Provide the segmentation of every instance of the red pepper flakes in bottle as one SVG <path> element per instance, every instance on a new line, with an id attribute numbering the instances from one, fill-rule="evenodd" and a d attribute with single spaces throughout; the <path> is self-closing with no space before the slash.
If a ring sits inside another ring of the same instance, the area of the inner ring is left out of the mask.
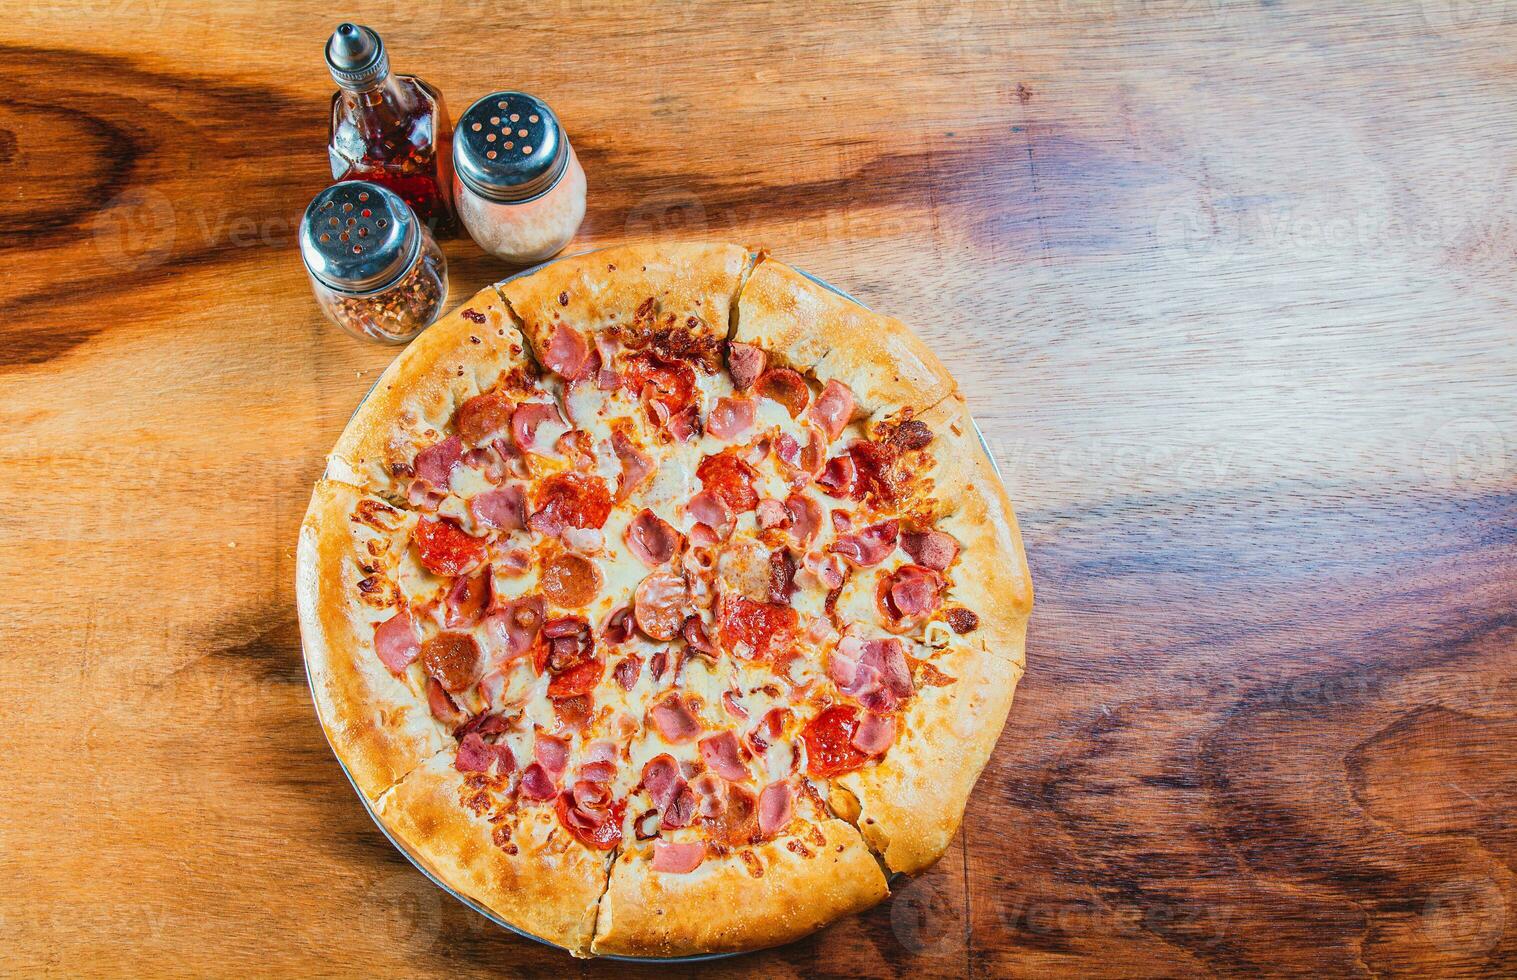
<path id="1" fill-rule="evenodd" d="M 327 66 L 339 88 L 332 98 L 328 151 L 333 175 L 338 181 L 359 180 L 375 182 L 397 193 L 434 234 L 444 238 L 457 234 L 457 219 L 453 204 L 452 129 L 441 92 L 414 76 L 392 75 L 383 41 L 371 28 L 343 22 L 328 40 L 325 51 Z"/>

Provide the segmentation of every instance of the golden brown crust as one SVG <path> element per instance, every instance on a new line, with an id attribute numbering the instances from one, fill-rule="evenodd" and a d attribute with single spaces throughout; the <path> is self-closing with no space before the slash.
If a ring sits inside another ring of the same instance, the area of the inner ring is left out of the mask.
<path id="1" fill-rule="evenodd" d="M 501 377 L 530 367 L 523 340 L 493 286 L 479 292 L 421 334 L 388 367 L 353 416 L 329 457 L 326 476 L 393 496 L 400 490 L 397 475 L 409 466 L 417 449 L 438 440 L 461 402 L 494 386 Z"/>
<path id="2" fill-rule="evenodd" d="M 615 247 L 561 259 L 532 274 L 500 284 L 499 289 L 527 335 L 540 362 L 555 323 L 564 322 L 581 331 L 595 331 L 614 326 L 659 329 L 677 328 L 718 342 L 727 339 L 732 304 L 752 258 L 747 250 L 735 245 L 695 243 Z"/>
<path id="3" fill-rule="evenodd" d="M 432 754 L 451 742 L 409 687 L 386 668 L 374 651 L 374 626 L 394 614 L 393 568 L 405 546 L 412 518 L 346 484 L 324 481 L 318 483 L 301 529 L 297 552 L 296 595 L 305 658 L 318 714 L 331 745 L 361 791 L 372 800 Z M 368 590 L 358 587 L 361 580 L 370 583 Z"/>
<path id="4" fill-rule="evenodd" d="M 642 956 L 677 956 L 763 948 L 795 940 L 841 917 L 872 906 L 889 895 L 885 876 L 855 828 L 838 819 L 825 819 L 803 831 L 749 849 L 747 859 L 736 853 L 709 858 L 689 874 L 668 874 L 651 870 L 652 847 L 639 843 L 626 848 L 613 866 L 593 945 L 594 953 Z"/>
<path id="5" fill-rule="evenodd" d="M 611 853 L 591 850 L 578 843 L 560 826 L 551 806 L 503 810 L 483 803 L 476 810 L 465 803 L 485 796 L 479 788 L 466 785 L 465 776 L 454 768 L 454 752 L 446 751 L 426 761 L 385 795 L 377 809 L 380 820 L 432 874 L 525 932 L 565 948 L 578 957 L 587 955 L 595 924 L 597 903 L 605 887 Z"/>
<path id="6" fill-rule="evenodd" d="M 783 263 L 765 258 L 757 265 L 739 297 L 734 340 L 763 348 L 776 360 L 823 381 L 833 379 L 849 386 L 862 413 L 905 406 L 923 412 L 956 389 L 955 381 L 938 359 L 903 322 L 875 313 L 819 285 Z"/>

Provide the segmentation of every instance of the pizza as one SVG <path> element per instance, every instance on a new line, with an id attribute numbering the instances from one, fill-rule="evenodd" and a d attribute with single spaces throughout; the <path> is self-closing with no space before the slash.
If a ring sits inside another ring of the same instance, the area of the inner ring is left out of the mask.
<path id="1" fill-rule="evenodd" d="M 758 948 L 790 941 L 886 898 L 890 875 L 922 871 L 944 852 L 1003 725 L 1023 663 L 1031 584 L 1012 510 L 950 375 L 908 328 L 825 289 L 783 263 L 734 245 L 620 247 L 564 259 L 479 293 L 424 333 L 388 368 L 336 443 L 299 534 L 297 596 L 306 660 L 318 714 L 337 756 L 385 829 L 436 877 L 518 929 L 580 955 L 674 956 Z"/>

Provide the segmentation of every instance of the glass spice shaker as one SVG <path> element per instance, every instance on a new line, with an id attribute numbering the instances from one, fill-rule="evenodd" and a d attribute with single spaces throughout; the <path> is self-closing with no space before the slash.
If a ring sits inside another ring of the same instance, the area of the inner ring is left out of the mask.
<path id="1" fill-rule="evenodd" d="M 527 264 L 544 260 L 561 250 L 573 237 L 585 215 L 586 179 L 579 161 L 556 116 L 543 101 L 522 92 L 496 92 L 475 102 L 460 118 L 454 134 L 454 199 L 462 223 L 479 247 L 510 263 Z"/>
<path id="2" fill-rule="evenodd" d="M 316 195 L 304 213 L 299 235 L 300 251 L 320 307 L 329 319 L 358 338 L 389 343 L 407 343 L 435 320 L 440 313 L 447 295 L 446 260 L 433 238 L 405 201 L 389 189 L 367 181 L 349 181 L 332 185 Z"/>
<path id="3" fill-rule="evenodd" d="M 452 200 L 451 128 L 442 94 L 415 76 L 391 75 L 384 42 L 371 28 L 344 22 L 331 35 L 324 50 L 328 69 L 339 87 L 332 99 L 328 150 L 333 177 L 338 180 L 360 179 L 378 182 L 397 192 L 434 233 L 445 237 L 456 234 L 457 226 Z"/>

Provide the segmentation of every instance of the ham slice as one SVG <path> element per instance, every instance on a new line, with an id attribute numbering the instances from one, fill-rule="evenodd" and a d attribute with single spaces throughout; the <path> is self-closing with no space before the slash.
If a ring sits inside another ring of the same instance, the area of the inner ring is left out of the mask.
<path id="1" fill-rule="evenodd" d="M 620 463 L 621 471 L 618 481 L 615 498 L 619 502 L 624 500 L 652 474 L 654 467 L 652 459 L 646 454 L 640 451 L 620 429 L 612 431 L 611 440 L 612 448 Z"/>
<path id="2" fill-rule="evenodd" d="M 833 458 L 828 461 L 822 473 L 817 479 L 817 483 L 834 496 L 847 496 L 851 491 L 857 476 L 856 463 L 851 455 L 845 454 Z"/>
<path id="3" fill-rule="evenodd" d="M 460 743 L 455 762 L 455 768 L 462 772 L 488 772 L 493 764 L 497 775 L 503 776 L 515 771 L 516 762 L 510 748 L 504 744 L 491 744 L 484 741 L 480 733 L 471 732 L 464 736 Z"/>
<path id="4" fill-rule="evenodd" d="M 375 649 L 380 659 L 392 673 L 401 674 L 420 653 L 420 642 L 408 609 L 403 608 L 394 615 L 375 627 Z"/>
<path id="5" fill-rule="evenodd" d="M 816 551 L 809 551 L 802 557 L 802 570 L 815 585 L 829 592 L 841 586 L 846 578 L 846 565 L 838 555 Z"/>
<path id="6" fill-rule="evenodd" d="M 789 824 L 793 815 L 793 793 L 790 786 L 784 782 L 775 782 L 764 788 L 759 797 L 758 808 L 758 821 L 761 834 L 766 838 L 774 836 Z"/>
<path id="7" fill-rule="evenodd" d="M 895 638 L 866 640 L 856 634 L 848 634 L 841 639 L 828 658 L 828 674 L 842 693 L 879 712 L 887 713 L 896 709 L 901 699 L 908 697 L 914 692 L 914 685 L 902 642 Z"/>
<path id="8" fill-rule="evenodd" d="M 511 424 L 512 437 L 518 447 L 525 451 L 533 450 L 538 443 L 552 447 L 569 428 L 557 405 L 551 402 L 526 402 L 518 406 L 513 413 Z M 549 431 L 539 432 L 544 423 L 550 423 Z"/>
<path id="9" fill-rule="evenodd" d="M 596 331 L 594 338 L 595 348 L 600 357 L 600 366 L 596 374 L 596 388 L 607 391 L 613 390 L 619 385 L 619 379 L 614 367 L 615 357 L 620 347 L 618 340 L 605 331 Z"/>
<path id="10" fill-rule="evenodd" d="M 869 526 L 858 532 L 841 536 L 828 548 L 856 566 L 867 567 L 879 564 L 895 550 L 898 536 L 898 522 L 891 520 Z"/>
<path id="11" fill-rule="evenodd" d="M 881 581 L 878 593 L 878 605 L 888 619 L 904 623 L 914 622 L 931 615 L 941 604 L 945 581 L 939 572 L 919 565 L 908 564 L 902 566 Z"/>
<path id="12" fill-rule="evenodd" d="M 716 402 L 708 416 L 706 423 L 706 431 L 717 439 L 732 440 L 751 429 L 755 421 L 756 407 L 752 399 L 740 397 L 721 397 Z"/>
<path id="13" fill-rule="evenodd" d="M 902 531 L 900 538 L 901 547 L 917 564 L 936 571 L 945 571 L 956 557 L 959 551 L 958 542 L 950 535 L 940 531 L 931 530 L 923 532 Z"/>
<path id="14" fill-rule="evenodd" d="M 638 559 L 650 567 L 657 567 L 670 561 L 683 544 L 684 538 L 675 528 L 645 507 L 628 525 L 625 536 L 629 548 Z"/>
<path id="15" fill-rule="evenodd" d="M 853 393 L 847 386 L 835 380 L 828 380 L 809 413 L 809 417 L 819 425 L 831 440 L 837 439 L 842 433 L 851 419 L 855 405 Z"/>
<path id="16" fill-rule="evenodd" d="M 804 546 L 808 544 L 821 528 L 826 515 L 820 503 L 812 498 L 798 493 L 792 493 L 784 503 L 791 521 L 790 533 L 800 545 Z"/>
<path id="17" fill-rule="evenodd" d="M 767 361 L 767 356 L 763 350 L 751 345 L 733 342 L 728 344 L 727 356 L 729 373 L 736 389 L 742 391 L 751 387 L 763 372 Z"/>
<path id="18" fill-rule="evenodd" d="M 533 748 L 534 759 L 548 774 L 556 778 L 564 772 L 567 765 L 569 745 L 566 740 L 538 732 L 535 737 Z"/>
<path id="19" fill-rule="evenodd" d="M 485 635 L 491 644 L 496 662 L 503 663 L 513 660 L 527 653 L 535 641 L 544 619 L 544 603 L 542 598 L 535 596 L 497 604 L 485 621 Z"/>
<path id="20" fill-rule="evenodd" d="M 690 710 L 680 695 L 675 693 L 654 704 L 649 711 L 653 723 L 660 733 L 666 740 L 677 744 L 691 741 L 701 732 L 702 728 L 699 720 Z"/>
<path id="21" fill-rule="evenodd" d="M 429 708 L 434 718 L 451 728 L 456 727 L 469 719 L 468 715 L 456 703 L 435 677 L 427 677 L 426 692 Z"/>
<path id="22" fill-rule="evenodd" d="M 760 500 L 756 510 L 756 518 L 760 529 L 768 529 L 787 526 L 793 522 L 784 502 L 773 498 L 766 498 Z"/>
<path id="23" fill-rule="evenodd" d="M 711 490 L 702 490 L 693 496 L 686 506 L 686 510 L 695 521 L 708 527 L 721 541 L 730 536 L 735 526 L 735 517 L 732 510 L 721 495 Z"/>
<path id="24" fill-rule="evenodd" d="M 578 379 L 590 363 L 590 346 L 583 333 L 561 322 L 555 324 L 542 353 L 542 364 L 567 380 Z"/>
<path id="25" fill-rule="evenodd" d="M 462 461 L 462 440 L 457 436 L 452 436 L 423 450 L 417 455 L 413 463 L 413 470 L 416 476 L 441 489 L 449 488 L 454 470 Z"/>
<path id="26" fill-rule="evenodd" d="M 684 781 L 680 774 L 678 762 L 670 755 L 666 753 L 651 758 L 644 766 L 641 778 L 642 784 L 655 806 L 662 811 L 671 802 L 684 785 Z"/>
<path id="27" fill-rule="evenodd" d="M 695 871 L 704 860 L 706 846 L 704 842 L 682 843 L 675 843 L 659 840 L 654 843 L 654 854 L 652 862 L 652 870 L 672 874 L 685 874 Z"/>
<path id="28" fill-rule="evenodd" d="M 637 654 L 632 653 L 617 663 L 613 671 L 613 678 L 622 689 L 630 691 L 636 684 L 641 672 L 642 660 Z"/>
<path id="29" fill-rule="evenodd" d="M 729 730 L 700 740 L 699 747 L 703 760 L 710 769 L 730 781 L 741 781 L 747 779 L 749 774 L 741 759 L 741 749 L 735 734 Z"/>
<path id="30" fill-rule="evenodd" d="M 694 818 L 697 808 L 697 798 L 689 786 L 682 777 L 678 782 L 677 788 L 669 802 L 662 812 L 660 824 L 664 829 L 675 829 L 688 826 Z"/>
<path id="31" fill-rule="evenodd" d="M 544 801 L 553 799 L 557 794 L 557 786 L 553 778 L 540 763 L 534 762 L 527 767 L 523 773 L 519 785 L 520 794 L 529 800 Z"/>
<path id="32" fill-rule="evenodd" d="M 867 713 L 855 730 L 850 741 L 853 747 L 866 754 L 872 756 L 883 754 L 893 742 L 896 732 L 896 722 L 892 716 Z"/>
<path id="33" fill-rule="evenodd" d="M 521 485 L 511 485 L 486 491 L 472 498 L 469 503 L 470 512 L 476 522 L 483 527 L 504 531 L 510 531 L 525 528 L 525 493 Z"/>

